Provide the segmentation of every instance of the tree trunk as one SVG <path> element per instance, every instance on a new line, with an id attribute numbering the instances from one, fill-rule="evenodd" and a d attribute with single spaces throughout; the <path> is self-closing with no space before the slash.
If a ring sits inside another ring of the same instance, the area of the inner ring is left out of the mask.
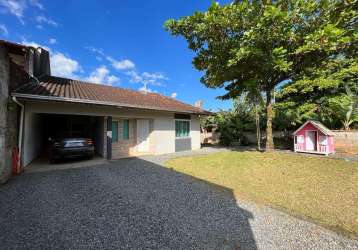
<path id="1" fill-rule="evenodd" d="M 256 104 L 256 114 L 255 112 L 256 120 L 255 118 L 256 122 L 256 126 L 257 142 L 258 149 L 260 152 L 261 148 L 261 141 L 260 126 L 260 119 L 258 111 L 258 108 Z"/>
<path id="2" fill-rule="evenodd" d="M 273 113 L 272 98 L 271 94 L 271 90 L 267 90 L 266 93 L 266 113 L 267 117 L 266 132 L 266 151 L 270 151 L 274 150 L 274 146 L 272 130 L 272 120 L 274 115 Z"/>

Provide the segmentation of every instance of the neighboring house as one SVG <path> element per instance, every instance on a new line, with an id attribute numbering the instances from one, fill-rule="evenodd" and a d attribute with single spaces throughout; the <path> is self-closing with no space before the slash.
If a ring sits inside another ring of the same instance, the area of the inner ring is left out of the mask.
<path id="1" fill-rule="evenodd" d="M 294 137 L 294 151 L 297 152 L 315 153 L 328 155 L 329 154 L 335 153 L 334 138 L 334 133 L 319 122 L 310 120 L 305 123 L 293 133 Z"/>
<path id="2" fill-rule="evenodd" d="M 18 143 L 13 142 L 8 145 L 7 151 L 11 150 L 18 144 L 20 148 L 22 165 L 26 166 L 32 161 L 41 155 L 46 153 L 46 145 L 49 137 L 63 136 L 69 134 L 74 135 L 84 133 L 94 140 L 97 154 L 108 159 L 149 154 L 162 154 L 185 150 L 200 149 L 200 115 L 205 115 L 210 113 L 202 109 L 159 94 L 142 92 L 57 77 L 50 75 L 49 58 L 48 52 L 40 48 L 34 48 L 8 42 L 0 41 L 0 45 L 6 55 L 0 59 L 12 64 L 13 60 L 9 54 L 8 46 L 12 46 L 22 53 L 21 58 L 24 63 L 20 64 L 24 76 L 24 80 L 19 80 L 1 101 L 10 103 L 17 109 L 17 121 L 12 124 L 12 128 L 16 128 Z M 7 84 L 11 87 L 11 81 L 7 80 Z M 4 117 L 10 113 L 3 114 Z M 14 106 L 14 102 L 19 103 Z M 9 168 L 8 164 L 5 168 Z"/>

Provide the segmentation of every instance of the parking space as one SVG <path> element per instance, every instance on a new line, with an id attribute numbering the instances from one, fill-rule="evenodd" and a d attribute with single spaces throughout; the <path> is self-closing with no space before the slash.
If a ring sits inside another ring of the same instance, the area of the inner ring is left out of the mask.
<path id="1" fill-rule="evenodd" d="M 93 146 L 95 155 L 99 157 L 103 157 L 104 139 L 104 124 L 103 117 L 80 115 L 52 114 L 37 113 L 27 113 L 25 119 L 24 129 L 23 162 L 23 166 L 27 167 L 31 163 L 37 164 L 39 162 L 48 164 L 53 156 L 53 149 L 55 143 L 65 139 L 76 138 L 86 138 Z M 83 158 L 79 157 L 80 158 L 74 158 L 75 162 Z M 62 155 L 61 155 L 56 158 L 62 158 Z"/>

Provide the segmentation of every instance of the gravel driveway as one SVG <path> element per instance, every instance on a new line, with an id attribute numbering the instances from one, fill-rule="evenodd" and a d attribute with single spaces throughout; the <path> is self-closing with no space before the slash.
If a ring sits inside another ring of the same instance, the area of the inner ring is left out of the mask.
<path id="1" fill-rule="evenodd" d="M 234 249 L 238 248 L 243 249 L 358 249 L 358 242 L 338 235 L 311 223 L 299 220 L 283 213 L 247 202 L 234 200 L 232 191 L 159 166 L 169 156 L 118 160 L 109 164 L 82 168 L 24 174 L 9 181 L 6 185 L 0 186 L 0 249 L 158 249 Z"/>

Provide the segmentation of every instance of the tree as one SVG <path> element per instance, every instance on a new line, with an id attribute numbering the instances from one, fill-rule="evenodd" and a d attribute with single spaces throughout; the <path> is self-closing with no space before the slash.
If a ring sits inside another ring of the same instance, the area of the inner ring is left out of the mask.
<path id="1" fill-rule="evenodd" d="M 252 88 L 248 88 L 247 92 L 243 92 L 238 99 L 239 100 L 241 105 L 243 104 L 247 107 L 249 115 L 246 116 L 251 120 L 252 119 L 256 120 L 255 121 L 256 133 L 257 142 L 257 146 L 258 150 L 261 150 L 261 131 L 260 118 L 263 108 L 263 99 L 262 95 L 257 89 L 252 86 Z M 238 102 L 234 102 L 234 107 L 239 107 L 239 104 L 235 104 Z M 252 121 L 246 121 L 246 123 L 250 123 Z"/>
<path id="2" fill-rule="evenodd" d="M 349 130 L 352 125 L 357 121 L 358 93 L 358 60 L 355 53 L 344 53 L 346 55 L 335 58 L 331 58 L 326 62 L 321 64 L 320 69 L 315 70 L 318 74 L 305 77 L 295 82 L 290 83 L 285 86 L 278 92 L 276 100 L 276 107 L 279 113 L 285 113 L 287 121 L 290 121 L 293 127 L 301 124 L 308 119 L 315 119 L 319 120 L 333 128 L 338 129 L 343 125 L 344 130 Z"/>
<path id="3" fill-rule="evenodd" d="M 356 20 L 357 12 L 357 1 L 290 0 L 260 1 L 243 0 L 222 6 L 214 2 L 206 12 L 196 12 L 191 16 L 181 18 L 177 20 L 168 20 L 165 24 L 166 29 L 174 36 L 183 36 L 188 43 L 189 48 L 195 52 L 193 63 L 195 68 L 205 73 L 201 79 L 202 83 L 211 88 L 224 88 L 228 92 L 220 98 L 225 99 L 235 98 L 252 86 L 265 93 L 266 115 L 267 119 L 266 126 L 267 141 L 265 150 L 270 150 L 274 148 L 272 133 L 272 120 L 274 116 L 272 94 L 276 86 L 285 81 L 289 80 L 295 82 L 305 77 L 317 77 L 319 68 L 321 64 L 346 53 L 354 53 L 357 42 Z"/>
<path id="4" fill-rule="evenodd" d="M 247 100 L 252 104 L 252 110 L 255 114 L 256 136 L 257 138 L 257 144 L 258 150 L 261 150 L 261 133 L 260 118 L 262 109 L 263 99 L 261 93 L 255 89 L 255 88 L 248 92 Z"/>

